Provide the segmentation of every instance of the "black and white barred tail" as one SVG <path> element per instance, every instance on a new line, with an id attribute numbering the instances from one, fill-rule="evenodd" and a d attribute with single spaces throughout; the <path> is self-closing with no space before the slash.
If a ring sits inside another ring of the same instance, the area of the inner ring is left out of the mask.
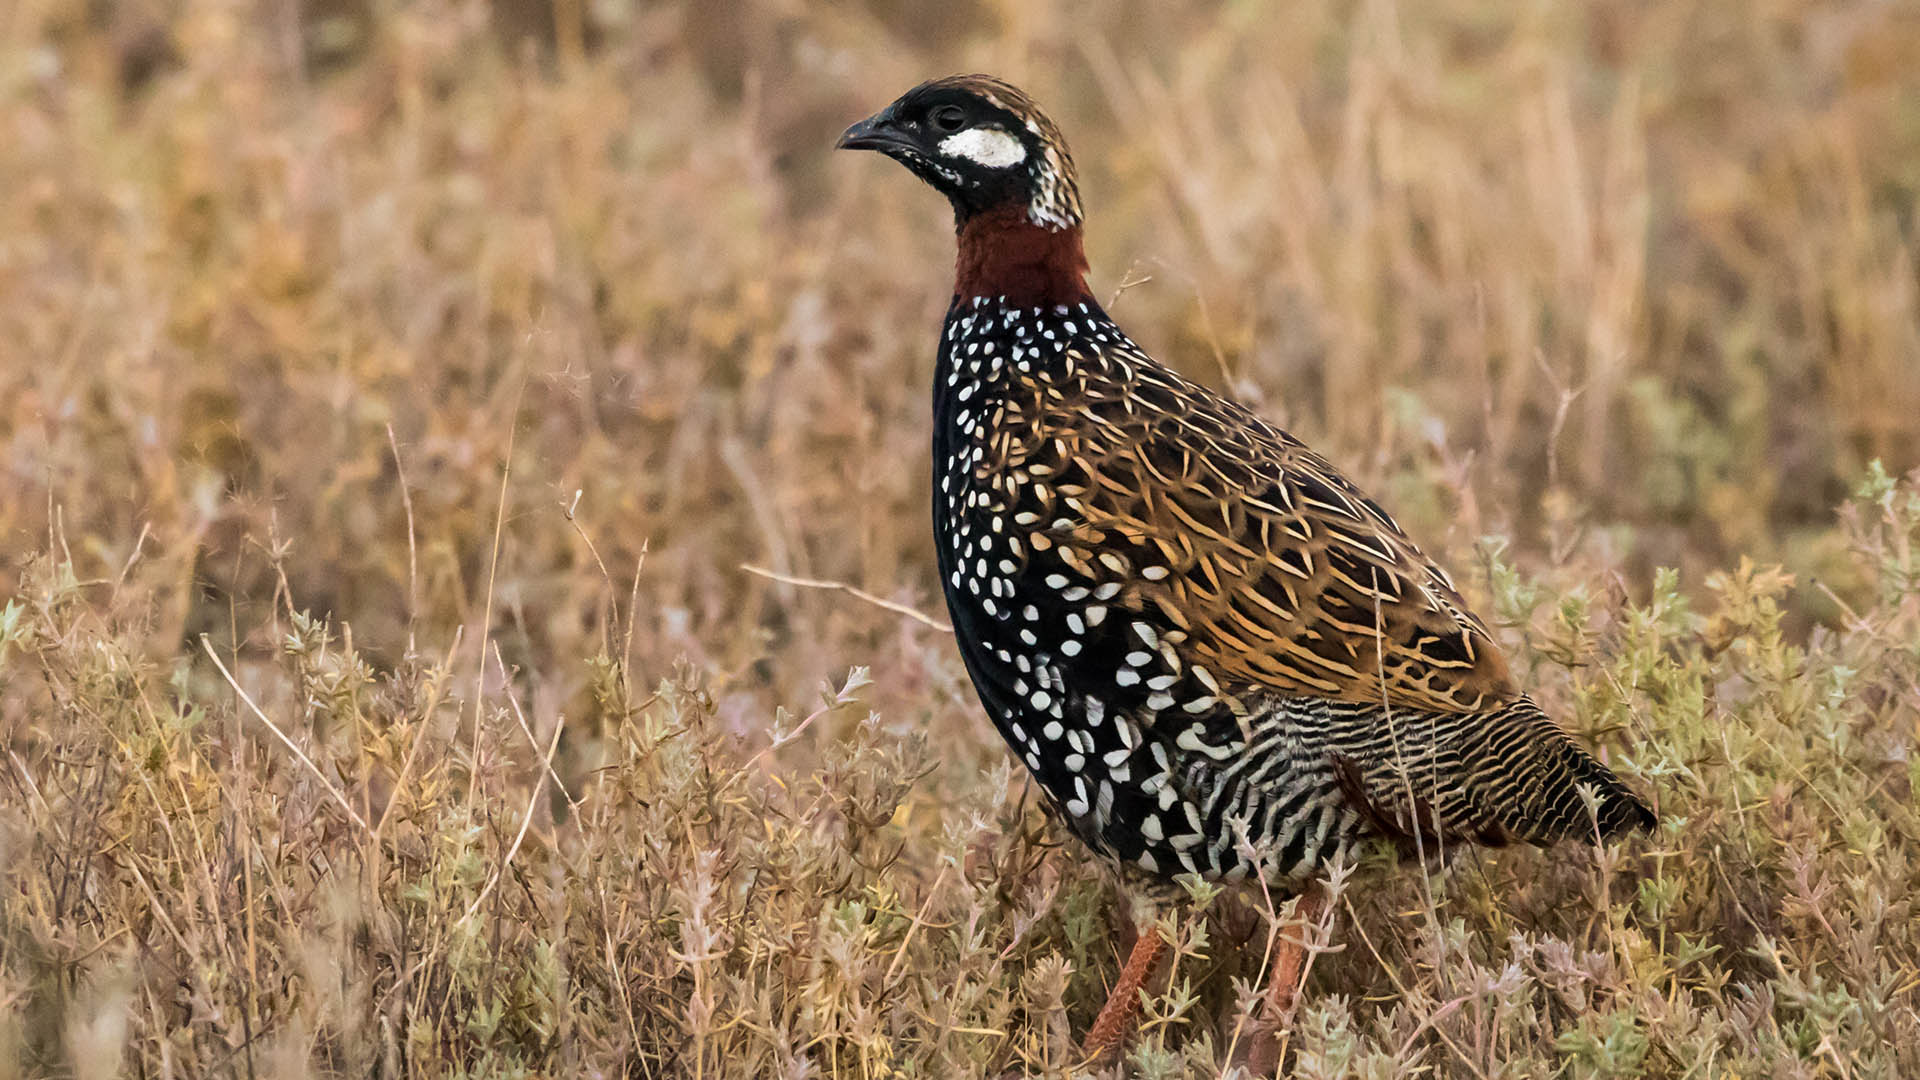
<path id="1" fill-rule="evenodd" d="M 1124 788 L 1112 807 L 1065 814 L 1082 837 L 1118 862 L 1160 876 L 1185 872 L 1226 881 L 1257 877 L 1281 888 L 1302 884 L 1369 835 L 1397 841 L 1405 853 L 1435 854 L 1463 842 L 1493 845 L 1604 840 L 1654 824 L 1654 814 L 1615 775 L 1556 726 L 1529 698 L 1478 714 L 1445 713 L 1311 699 L 1281 698 L 1263 701 L 1247 714 L 1181 740 L 1212 753 L 1138 754 L 1139 763 L 1164 762 L 1137 787 Z"/>

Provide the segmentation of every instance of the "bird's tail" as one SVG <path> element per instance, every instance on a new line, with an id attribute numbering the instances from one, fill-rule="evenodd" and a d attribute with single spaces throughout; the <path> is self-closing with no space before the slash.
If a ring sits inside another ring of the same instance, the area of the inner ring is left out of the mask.
<path id="1" fill-rule="evenodd" d="M 1651 830 L 1656 820 L 1653 811 L 1613 773 L 1557 726 L 1533 701 L 1523 697 L 1494 711 L 1475 714 L 1402 713 L 1393 718 L 1392 747 L 1376 744 L 1373 752 L 1343 761 L 1341 783 L 1383 832 L 1409 839 L 1415 834 L 1496 844 L 1520 841 L 1544 845 L 1563 840 L 1611 839 L 1637 828 Z M 1590 811 L 1582 787 L 1597 797 L 1597 805 Z"/>
<path id="2" fill-rule="evenodd" d="M 1467 725 L 1460 733 L 1460 762 L 1466 774 L 1463 788 L 1480 811 L 1516 838 L 1540 845 L 1568 839 L 1613 838 L 1635 829 L 1652 830 L 1656 820 L 1652 811 L 1620 778 L 1567 735 L 1531 699 L 1521 698 L 1476 724 Z M 1599 802 L 1591 810 L 1580 789 L 1588 787 Z"/>

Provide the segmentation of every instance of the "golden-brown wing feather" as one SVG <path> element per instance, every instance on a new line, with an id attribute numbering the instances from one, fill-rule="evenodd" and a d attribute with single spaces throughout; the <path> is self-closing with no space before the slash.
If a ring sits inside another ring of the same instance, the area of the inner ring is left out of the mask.
<path id="1" fill-rule="evenodd" d="M 1066 367 L 1000 406 L 1014 414 L 996 418 L 994 441 L 979 468 L 1039 500 L 1028 538 L 1126 610 L 1155 612 L 1192 662 L 1218 681 L 1293 695 L 1451 712 L 1487 710 L 1519 696 L 1501 653 L 1450 582 L 1386 514 L 1318 454 L 1247 410 L 1152 363 L 1128 343 L 1090 355 L 1070 350 Z"/>

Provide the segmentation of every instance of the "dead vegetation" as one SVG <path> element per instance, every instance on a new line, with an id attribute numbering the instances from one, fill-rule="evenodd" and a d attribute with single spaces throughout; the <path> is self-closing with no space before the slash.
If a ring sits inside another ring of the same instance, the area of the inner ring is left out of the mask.
<path id="1" fill-rule="evenodd" d="M 395 3 L 16 4 L 0 21 L 0 818 L 0 1076 L 934 1076 L 1062 1073 L 1117 964 L 1112 888 L 1042 817 L 977 708 L 940 625 L 927 522 L 926 382 L 951 254 L 940 205 L 905 178 L 833 159 L 837 131 L 928 74 L 989 68 L 1033 86 L 1070 133 L 1085 177 L 1095 286 L 1145 345 L 1257 405 L 1342 461 L 1461 575 L 1539 696 L 1660 807 L 1662 831 L 1602 853 L 1480 852 L 1431 877 L 1363 862 L 1342 895 L 1343 951 L 1318 958 L 1291 1065 L 1296 1077 L 1895 1077 L 1920 1075 L 1920 475 L 1920 235 L 1920 17 L 1893 4 L 1434 4 L 1170 5 Z M 1266 929 L 1228 898 L 1186 921 L 1128 1075 L 1215 1076 Z"/>

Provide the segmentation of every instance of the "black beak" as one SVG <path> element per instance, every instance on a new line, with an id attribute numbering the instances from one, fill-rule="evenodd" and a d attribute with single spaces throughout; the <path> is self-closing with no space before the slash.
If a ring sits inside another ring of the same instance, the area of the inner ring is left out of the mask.
<path id="1" fill-rule="evenodd" d="M 889 108 L 851 126 L 845 131 L 836 144 L 836 149 L 873 150 L 883 152 L 899 151 L 916 152 L 918 148 L 914 140 L 896 125 L 893 110 Z"/>

